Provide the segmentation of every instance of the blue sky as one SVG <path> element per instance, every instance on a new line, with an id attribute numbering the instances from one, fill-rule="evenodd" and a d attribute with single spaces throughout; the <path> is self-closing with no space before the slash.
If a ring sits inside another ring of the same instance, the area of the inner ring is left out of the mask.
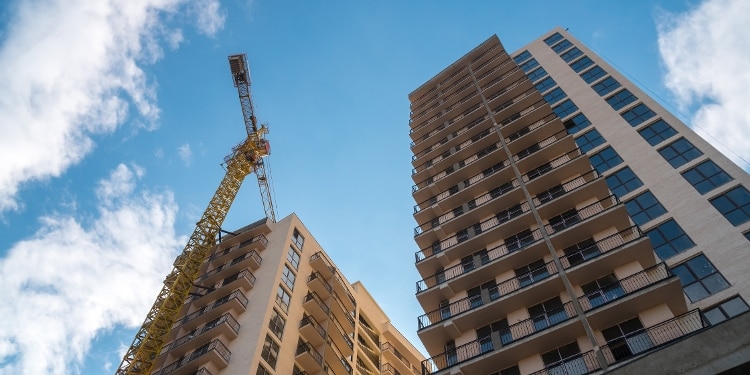
<path id="1" fill-rule="evenodd" d="M 688 121 L 734 152 L 727 154 L 747 170 L 750 157 L 747 98 L 750 33 L 745 25 L 750 9 L 742 0 L 517 2 L 507 6 L 491 1 L 306 1 L 132 0 L 127 2 L 78 0 L 13 0 L 0 3 L 0 192 L 0 288 L 9 302 L 0 308 L 0 374 L 112 374 L 154 298 L 160 284 L 224 174 L 220 161 L 244 135 L 240 106 L 228 70 L 227 55 L 247 52 L 252 77 L 254 101 L 259 120 L 269 123 L 272 154 L 269 160 L 279 218 L 295 211 L 351 281 L 361 280 L 404 334 L 417 343 L 415 285 L 413 228 L 408 127 L 409 109 L 407 94 L 494 33 L 511 52 L 557 26 L 565 27 Z M 262 217 L 263 210 L 254 176 L 248 177 L 223 227 L 232 230 Z"/>

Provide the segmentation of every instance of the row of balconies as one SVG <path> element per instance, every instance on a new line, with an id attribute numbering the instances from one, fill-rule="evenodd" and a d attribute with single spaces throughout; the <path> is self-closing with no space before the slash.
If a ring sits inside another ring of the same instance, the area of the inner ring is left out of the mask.
<path id="1" fill-rule="evenodd" d="M 213 261 L 217 259 L 225 257 L 228 254 L 234 254 L 238 249 L 243 248 L 243 249 L 247 246 L 251 246 L 260 250 L 264 250 L 269 242 L 264 234 L 260 234 L 254 237 L 253 237 L 251 241 L 243 246 L 242 247 L 240 243 L 221 251 L 214 253 L 209 257 L 209 261 Z"/>
<path id="2" fill-rule="evenodd" d="M 550 374 L 585 374 L 606 368 L 610 368 L 637 356 L 660 348 L 701 330 L 707 326 L 697 309 L 625 335 L 619 339 L 601 345 L 600 350 L 604 363 L 600 362 L 593 350 L 575 355 L 554 363 L 546 364 L 544 368 L 531 374 L 533 375 Z M 541 320 L 524 321 L 513 325 L 507 329 L 465 344 L 426 360 L 422 363 L 423 367 L 423 374 L 433 374 L 454 366 L 472 362 L 462 368 L 463 373 L 472 373 L 470 369 L 497 366 L 494 364 L 481 366 L 478 362 L 485 359 L 489 361 L 500 356 L 508 356 L 514 345 L 528 344 L 531 336 L 543 330 L 554 329 L 560 326 L 578 324 L 571 319 L 576 315 L 569 302 Z"/>
<path id="3" fill-rule="evenodd" d="M 162 375 L 166 375 L 200 374 L 202 370 L 204 374 L 211 374 L 204 368 L 199 367 L 208 362 L 219 368 L 224 368 L 227 366 L 231 356 L 231 353 L 223 342 L 219 338 L 208 343 L 183 356 L 177 360 L 164 367 L 155 374 Z"/>

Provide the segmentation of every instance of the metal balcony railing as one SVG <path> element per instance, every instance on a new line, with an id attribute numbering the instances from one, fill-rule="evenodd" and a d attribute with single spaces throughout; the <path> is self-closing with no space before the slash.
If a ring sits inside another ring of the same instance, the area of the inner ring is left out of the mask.
<path id="1" fill-rule="evenodd" d="M 372 349 L 360 338 L 359 337 L 358 345 L 361 349 L 360 352 L 364 352 L 365 353 L 367 358 L 371 361 L 376 368 L 379 368 L 380 365 L 379 354 L 377 353 Z"/>
<path id="2" fill-rule="evenodd" d="M 193 338 L 206 332 L 207 332 L 225 322 L 235 333 L 235 334 L 239 332 L 240 325 L 233 316 L 229 313 L 222 314 L 223 315 L 199 328 L 194 331 L 182 336 L 174 341 L 170 347 L 170 350 L 179 346 Z"/>
<path id="3" fill-rule="evenodd" d="M 577 315 L 571 301 L 553 310 L 549 311 L 545 314 L 527 319 L 512 325 L 502 330 L 493 332 L 490 336 L 482 337 L 423 361 L 421 366 L 429 373 L 433 373 L 500 349 L 510 345 L 517 341 L 531 336 L 569 320 Z"/>
<path id="4" fill-rule="evenodd" d="M 186 355 L 174 362 L 161 369 L 158 373 L 158 375 L 166 375 L 171 373 L 190 362 L 206 354 L 211 351 L 215 351 L 219 355 L 227 362 L 230 360 L 231 353 L 223 343 L 218 338 Z"/>
<path id="5" fill-rule="evenodd" d="M 379 346 L 380 345 L 379 336 L 369 325 L 367 322 L 366 322 L 360 317 L 359 321 L 360 321 L 359 327 L 364 328 L 364 330 L 370 338 L 375 344 Z"/>
<path id="6" fill-rule="evenodd" d="M 202 367 L 196 371 L 194 375 L 213 375 L 210 371 L 203 367 Z"/>
<path id="7" fill-rule="evenodd" d="M 332 320 L 336 329 L 341 336 L 344 340 L 347 345 L 350 349 L 353 349 L 353 343 L 350 337 L 346 334 L 344 329 L 335 317 L 332 317 L 331 321 Z"/>
<path id="8" fill-rule="evenodd" d="M 411 363 L 391 344 L 388 342 L 386 342 L 381 345 L 381 351 L 386 352 L 384 351 L 389 351 L 393 353 L 399 360 L 403 362 L 406 366 L 410 368 L 411 367 Z"/>
<path id="9" fill-rule="evenodd" d="M 569 192 L 577 189 L 583 186 L 586 186 L 599 180 L 600 176 L 596 170 L 592 170 L 584 174 L 570 179 L 569 179 L 554 187 L 537 194 L 532 199 L 536 207 L 538 207 L 565 195 Z"/>
<path id="10" fill-rule="evenodd" d="M 180 325 L 184 324 L 192 320 L 201 316 L 206 313 L 215 309 L 234 299 L 235 299 L 244 307 L 246 307 L 248 303 L 248 299 L 241 290 L 236 290 L 231 293 L 223 297 L 218 299 L 212 303 L 194 312 L 187 315 L 177 323 Z"/>
<path id="11" fill-rule="evenodd" d="M 333 341 L 331 341 L 330 336 L 327 341 L 328 346 L 331 348 L 335 356 L 348 374 L 352 374 L 353 369 L 351 365 L 346 358 L 341 352 Z"/>
<path id="12" fill-rule="evenodd" d="M 219 281 L 209 288 L 201 288 L 198 293 L 191 294 L 189 298 L 186 301 L 186 303 L 190 303 L 195 300 L 204 296 L 213 291 L 231 283 L 239 279 L 243 278 L 249 281 L 250 285 L 255 285 L 256 278 L 252 272 L 248 268 L 241 271 L 229 276 L 224 279 Z"/>
<path id="13" fill-rule="evenodd" d="M 523 182 L 528 182 L 535 179 L 564 166 L 577 159 L 583 154 L 577 147 L 556 158 L 531 170 L 522 176 Z"/>
<path id="14" fill-rule="evenodd" d="M 528 287 L 557 274 L 557 268 L 553 260 L 543 266 L 499 283 L 495 286 L 487 290 L 486 296 L 481 295 L 474 295 L 463 298 L 418 317 L 418 329 L 420 330 L 445 320 L 475 309 L 499 299 L 509 294 Z"/>
<path id="15" fill-rule="evenodd" d="M 304 303 L 310 301 L 315 301 L 319 306 L 325 313 L 327 316 L 330 312 L 330 309 L 317 294 L 318 293 L 312 292 L 308 292 L 305 296 L 303 302 Z"/>
<path id="16" fill-rule="evenodd" d="M 545 225 L 546 232 L 550 235 L 571 227 L 619 204 L 620 202 L 618 198 L 614 195 L 611 195 L 605 198 L 579 209 L 574 209 L 550 219 L 548 224 Z"/>
<path id="17" fill-rule="evenodd" d="M 579 354 L 566 358 L 561 361 L 546 365 L 544 369 L 535 372 L 530 375 L 581 375 L 590 373 L 601 368 L 594 351 L 590 351 Z"/>
<path id="18" fill-rule="evenodd" d="M 301 328 L 306 326 L 309 325 L 314 328 L 317 333 L 323 338 L 326 338 L 326 332 L 320 325 L 313 317 L 308 315 L 309 316 L 305 316 L 301 319 L 299 327 Z"/>
<path id="19" fill-rule="evenodd" d="M 328 292 L 332 292 L 332 287 L 330 283 L 317 271 L 314 271 L 308 278 L 308 283 L 313 281 L 317 279 L 318 280 L 319 280 L 324 287 Z"/>
<path id="20" fill-rule="evenodd" d="M 509 254 L 523 249 L 541 240 L 543 237 L 540 229 L 536 229 L 519 239 L 519 241 L 508 244 L 502 244 L 488 250 L 486 258 L 481 259 L 480 264 L 476 264 L 476 262 L 459 264 L 446 269 L 434 275 L 417 282 L 417 293 L 418 293 L 451 280 L 464 274 L 470 272 L 481 265 L 488 264 Z"/>
<path id="21" fill-rule="evenodd" d="M 506 137 L 506 143 L 510 143 L 523 136 L 530 133 L 535 130 L 542 126 L 547 124 L 557 118 L 557 115 L 551 114 L 539 120 L 534 123 L 515 132 Z"/>
<path id="22" fill-rule="evenodd" d="M 401 375 L 401 373 L 397 370 L 390 364 L 388 363 L 384 363 L 381 367 L 381 373 L 384 374 Z"/>
<path id="23" fill-rule="evenodd" d="M 329 259 L 320 251 L 319 251 L 310 256 L 310 263 L 312 263 L 316 260 L 321 259 L 329 270 L 333 273 L 335 271 L 335 267 L 334 267 Z"/>
<path id="24" fill-rule="evenodd" d="M 659 349 L 663 345 L 676 341 L 701 330 L 707 326 L 700 313 L 700 310 L 696 309 L 648 328 L 644 328 L 602 345 L 601 350 L 607 363 L 611 365 L 638 355 Z"/>
<path id="25" fill-rule="evenodd" d="M 465 148 L 494 133 L 494 129 L 488 128 L 473 136 L 468 140 L 463 142 L 454 149 L 452 148 L 445 152 L 419 165 L 412 169 L 412 175 L 418 173 L 455 154 Z M 486 116 L 482 116 L 463 128 L 457 131 L 454 138 L 462 134 L 483 121 L 488 117 Z M 440 144 L 444 143 L 438 142 Z"/>
<path id="26" fill-rule="evenodd" d="M 339 274 L 341 273 L 338 272 L 334 273 L 334 280 L 339 283 L 340 287 L 341 286 L 350 302 L 355 306 L 357 305 L 356 300 L 349 290 L 348 284 L 349 286 L 350 284 Z"/>
<path id="27" fill-rule="evenodd" d="M 656 265 L 637 273 L 617 281 L 601 287 L 601 288 L 578 297 L 578 299 L 584 311 L 588 311 L 633 294 L 641 290 L 676 276 L 672 275 L 664 263 L 660 263 Z"/>
<path id="28" fill-rule="evenodd" d="M 317 363 L 322 365 L 323 359 L 322 355 L 313 348 L 310 344 L 306 342 L 301 342 L 297 347 L 295 354 L 296 357 L 305 353 L 309 353 L 311 356 Z"/>
<path id="29" fill-rule="evenodd" d="M 564 270 L 586 262 L 609 252 L 617 249 L 643 238 L 643 234 L 637 226 L 633 226 L 585 246 L 582 246 L 577 250 L 560 257 Z"/>
<path id="30" fill-rule="evenodd" d="M 256 242 L 260 242 L 265 246 L 267 246 L 268 241 L 264 234 L 260 234 L 252 238 L 250 243 L 243 246 L 236 245 L 219 252 L 215 253 L 210 256 L 209 260 L 213 260 L 236 250 L 243 247 L 248 246 Z"/>

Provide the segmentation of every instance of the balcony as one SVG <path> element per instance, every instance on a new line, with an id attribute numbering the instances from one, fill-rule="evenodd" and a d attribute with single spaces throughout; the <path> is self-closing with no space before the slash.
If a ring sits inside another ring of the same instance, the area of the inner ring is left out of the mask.
<path id="1" fill-rule="evenodd" d="M 313 254 L 310 258 L 310 263 L 315 271 L 322 275 L 323 278 L 328 279 L 332 277 L 335 272 L 335 268 L 332 264 L 332 262 L 328 259 L 326 255 L 319 251 Z"/>
<path id="2" fill-rule="evenodd" d="M 412 159 L 413 165 L 416 160 L 426 157 L 430 157 L 431 162 L 436 163 L 442 160 L 441 156 L 447 152 L 450 154 L 442 157 L 450 156 L 451 150 L 456 144 L 467 147 L 478 140 L 485 137 L 474 138 L 486 131 L 494 133 L 494 129 L 490 123 L 485 124 L 485 121 L 490 117 L 485 114 L 478 114 L 478 116 L 459 129 L 452 132 L 441 138 L 436 139 L 431 143 L 421 141 L 412 145 L 412 150 L 413 154 Z M 421 165 L 423 166 L 420 170 L 414 169 L 413 172 L 420 172 L 430 166 L 429 161 Z M 461 151 L 458 147 L 454 152 Z M 476 127 L 475 131 L 468 131 Z M 449 128 L 453 129 L 456 127 L 452 126 Z M 452 142 L 448 143 L 449 139 Z"/>
<path id="3" fill-rule="evenodd" d="M 378 334 L 362 319 L 359 319 L 360 323 L 359 325 L 360 331 L 364 331 L 369 340 L 377 347 L 381 346 L 380 345 L 380 338 Z"/>
<path id="4" fill-rule="evenodd" d="M 316 347 L 325 343 L 326 332 L 315 319 L 311 316 L 304 316 L 300 322 L 299 331 L 303 339 L 312 344 L 313 347 Z"/>
<path id="5" fill-rule="evenodd" d="M 551 112 L 551 108 L 545 100 L 541 99 L 541 95 L 539 100 L 515 113 L 505 117 L 498 121 L 502 127 L 501 130 L 503 136 L 515 133 L 523 128 L 527 127 L 535 123 L 549 115 Z"/>
<path id="6" fill-rule="evenodd" d="M 544 225 L 547 233 L 556 247 L 563 243 L 568 243 L 580 239 L 582 234 L 586 234 L 597 233 L 608 229 L 612 227 L 619 228 L 626 228 L 632 225 L 627 214 L 625 206 L 621 204 L 616 196 L 612 195 L 598 201 L 583 207 L 570 209 L 556 216 L 549 218 L 548 224 Z M 542 217 L 550 217 L 545 215 L 543 210 L 539 210 Z"/>
<path id="7" fill-rule="evenodd" d="M 578 354 L 564 359 L 564 360 L 548 365 L 543 369 L 530 374 L 532 375 L 577 375 L 588 374 L 600 369 L 602 369 L 593 350 L 584 353 Z"/>
<path id="8" fill-rule="evenodd" d="M 364 357 L 368 359 L 374 368 L 380 368 L 380 360 L 379 355 L 376 351 L 369 347 L 369 345 L 358 335 L 358 345 L 359 349 L 358 353 L 364 353 L 365 355 Z M 362 358 L 362 356 L 358 356 L 358 358 Z"/>
<path id="9" fill-rule="evenodd" d="M 536 207 L 540 207 L 541 212 L 558 212 L 562 210 L 571 202 L 582 202 L 594 197 L 605 197 L 611 195 L 604 179 L 600 177 L 596 170 L 591 170 L 583 174 L 574 174 L 575 177 L 569 178 L 545 190 L 539 192 L 543 187 L 540 186 L 537 190 L 529 192 L 534 195 L 532 199 Z M 566 197 L 563 201 L 562 197 Z"/>
<path id="10" fill-rule="evenodd" d="M 427 370 L 427 373 L 434 373 L 479 357 L 492 357 L 496 360 L 488 361 L 496 369 L 497 359 L 495 354 L 517 359 L 537 352 L 541 345 L 538 340 L 550 340 L 546 337 L 537 336 L 535 340 L 531 338 L 537 334 L 562 324 L 572 319 L 576 314 L 572 302 L 568 302 L 544 315 L 533 317 L 514 324 L 505 329 L 493 332 L 490 336 L 480 338 L 428 359 L 422 362 L 422 368 Z M 492 370 L 487 368 L 480 369 L 470 366 L 475 368 L 462 368 L 463 373 L 486 373 Z M 514 350 L 521 339 L 526 347 L 524 351 Z"/>
<path id="11" fill-rule="evenodd" d="M 333 277 L 333 288 L 337 295 L 343 295 L 346 297 L 341 300 L 345 306 L 349 310 L 354 310 L 356 307 L 356 300 L 352 294 L 349 289 L 349 282 L 345 280 L 339 272 L 336 272 Z"/>
<path id="12" fill-rule="evenodd" d="M 262 258 L 260 256 L 255 250 L 251 250 L 251 251 L 235 258 L 205 273 L 198 278 L 197 282 L 205 281 L 210 283 L 217 278 L 216 275 L 223 272 L 232 269 L 238 269 L 244 266 L 248 266 L 253 270 L 257 270 L 260 266 L 262 262 Z"/>
<path id="13" fill-rule="evenodd" d="M 401 375 L 401 374 L 394 366 L 389 363 L 385 363 L 381 368 L 381 373 L 384 374 L 397 375 Z"/>
<path id="14" fill-rule="evenodd" d="M 321 322 L 327 320 L 330 312 L 330 308 L 326 305 L 317 293 L 313 292 L 308 292 L 305 296 L 303 302 L 303 308 L 318 321 Z"/>
<path id="15" fill-rule="evenodd" d="M 235 319 L 230 313 L 226 313 L 218 318 L 178 338 L 169 346 L 168 350 L 162 350 L 162 354 L 168 351 L 171 356 L 179 356 L 183 355 L 190 350 L 189 345 L 182 345 L 190 341 L 207 341 L 206 338 L 215 337 L 221 335 L 230 339 L 236 338 L 240 327 L 239 323 Z"/>
<path id="16" fill-rule="evenodd" d="M 354 310 L 350 310 L 344 305 L 336 292 L 333 292 L 332 302 L 331 303 L 332 307 L 331 310 L 334 316 L 341 321 L 347 321 L 352 329 L 353 329 L 355 325 L 354 318 L 355 314 Z"/>
<path id="17" fill-rule="evenodd" d="M 196 373 L 200 367 L 208 363 L 212 364 L 216 367 L 222 369 L 227 366 L 231 356 L 231 352 L 227 348 L 220 340 L 216 339 L 204 345 L 174 362 L 162 368 L 157 375 L 166 375 L 170 374 L 177 375 L 184 375 Z"/>
<path id="18" fill-rule="evenodd" d="M 312 374 L 316 373 L 322 369 L 323 358 L 321 354 L 308 343 L 304 342 L 297 346 L 295 357 L 295 361 L 303 368 L 308 372 Z"/>
<path id="19" fill-rule="evenodd" d="M 459 316 L 465 313 L 493 303 L 499 300 L 503 300 L 504 310 L 506 312 L 513 311 L 513 306 L 506 301 L 508 296 L 520 290 L 532 287 L 547 279 L 557 275 L 557 268 L 554 261 L 549 261 L 542 267 L 532 270 L 527 273 L 516 276 L 496 284 L 496 286 L 487 290 L 485 295 L 476 295 L 463 298 L 423 315 L 418 318 L 418 330 L 422 330 L 441 322 L 450 319 L 454 320 Z M 478 319 L 473 319 L 472 323 L 476 324 Z M 545 289 L 548 291 L 552 289 Z"/>
<path id="20" fill-rule="evenodd" d="M 651 307 L 661 304 L 666 304 L 673 313 L 681 313 L 687 310 L 686 304 L 678 278 L 671 274 L 663 262 L 656 265 L 578 297 L 578 301 L 585 312 L 592 327 L 603 327 L 612 322 L 619 322 L 635 315 Z"/>
<path id="21" fill-rule="evenodd" d="M 538 142 L 558 131 L 561 123 L 558 123 L 559 119 L 556 115 L 551 114 L 519 130 L 506 136 L 505 140 L 511 149 L 512 150 L 520 148 L 522 149 L 529 146 L 534 142 Z M 555 126 L 547 126 L 547 125 L 555 123 Z"/>
<path id="22" fill-rule="evenodd" d="M 459 160 L 460 157 L 469 158 L 487 148 L 498 142 L 498 138 L 489 136 L 495 134 L 494 129 L 490 127 L 486 127 L 474 135 L 466 141 L 460 142 L 461 136 L 471 128 L 467 126 L 450 135 L 450 148 L 442 153 L 412 169 L 412 180 L 417 181 L 424 180 L 438 171 L 457 163 L 464 163 L 468 164 L 467 160 Z M 482 116 L 469 125 L 482 123 L 487 116 Z M 500 147 L 498 143 L 497 147 Z"/>
<path id="23" fill-rule="evenodd" d="M 656 350 L 663 346 L 676 341 L 701 330 L 707 325 L 702 318 L 699 310 L 696 309 L 648 328 L 644 328 L 635 332 L 629 334 L 617 340 L 609 342 L 600 348 L 608 365 L 618 365 L 637 356 Z"/>
<path id="24" fill-rule="evenodd" d="M 204 299 L 205 300 L 209 298 L 205 296 L 210 296 L 224 291 L 224 289 L 233 288 L 240 288 L 245 291 L 248 291 L 253 288 L 256 278 L 248 268 L 228 276 L 209 287 L 200 287 L 198 293 L 192 293 L 186 301 L 188 303 L 202 304 Z"/>
<path id="25" fill-rule="evenodd" d="M 308 277 L 307 284 L 309 290 L 314 292 L 320 296 L 329 296 L 333 289 L 330 283 L 323 277 L 321 273 L 315 271 Z"/>
<path id="26" fill-rule="evenodd" d="M 549 186 L 560 181 L 560 176 L 568 176 L 576 174 L 585 174 L 592 170 L 592 168 L 588 158 L 582 157 L 581 149 L 575 148 L 556 157 L 548 162 L 540 164 L 533 168 L 528 169 L 528 172 L 522 176 L 523 181 L 527 183 L 530 189 L 533 190 L 535 185 Z M 562 171 L 564 172 L 551 173 L 557 171 Z"/>
<path id="27" fill-rule="evenodd" d="M 329 338 L 328 342 L 328 348 L 326 349 L 324 354 L 326 363 L 330 365 L 330 369 L 332 370 L 334 374 L 340 375 L 345 373 L 351 375 L 353 370 L 351 365 L 347 359 L 343 356 L 337 346 Z"/>
<path id="28" fill-rule="evenodd" d="M 331 321 L 335 329 L 336 333 L 330 334 L 329 332 L 329 337 L 339 348 L 343 348 L 342 351 L 343 356 L 348 357 L 353 354 L 353 342 L 350 336 L 350 334 L 353 338 L 354 331 L 349 329 L 350 333 L 345 330 L 335 317 Z M 329 324 L 329 328 L 332 326 Z M 331 328 L 329 331 L 333 331 Z"/>
<path id="29" fill-rule="evenodd" d="M 180 325 L 183 330 L 191 330 L 218 317 L 229 310 L 237 312 L 243 312 L 248 303 L 248 299 L 241 290 L 236 290 L 206 306 L 185 316 L 174 324 Z"/>
<path id="30" fill-rule="evenodd" d="M 242 244 L 237 244 L 229 248 L 222 251 L 217 252 L 213 254 L 209 257 L 209 261 L 213 261 L 225 257 L 229 254 L 236 254 L 236 251 L 241 248 L 245 248 L 246 246 L 250 246 L 254 248 L 258 248 L 259 250 L 263 250 L 267 247 L 268 241 L 264 234 L 260 234 L 252 238 L 251 242 L 243 246 L 239 246 Z"/>

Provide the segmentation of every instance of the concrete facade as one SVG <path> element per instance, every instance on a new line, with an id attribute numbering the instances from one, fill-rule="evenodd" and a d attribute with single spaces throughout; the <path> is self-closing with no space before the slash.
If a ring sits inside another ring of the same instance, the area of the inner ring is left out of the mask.
<path id="1" fill-rule="evenodd" d="M 353 374 L 418 374 L 423 357 L 390 323 L 388 318 L 361 283 L 349 283 L 295 214 L 274 223 L 264 219 L 224 236 L 206 261 L 201 275 L 195 282 L 196 287 L 174 327 L 152 374 L 178 375 Z"/>
<path id="2" fill-rule="evenodd" d="M 423 278 L 417 282 L 417 299 L 426 313 L 418 318 L 418 333 L 431 357 L 423 362 L 423 374 L 579 374 L 611 371 L 648 353 L 669 345 L 747 310 L 750 257 L 747 234 L 750 229 L 749 176 L 568 33 L 558 28 L 510 55 L 494 35 L 411 93 L 410 127 L 413 187 L 417 270 Z"/>

